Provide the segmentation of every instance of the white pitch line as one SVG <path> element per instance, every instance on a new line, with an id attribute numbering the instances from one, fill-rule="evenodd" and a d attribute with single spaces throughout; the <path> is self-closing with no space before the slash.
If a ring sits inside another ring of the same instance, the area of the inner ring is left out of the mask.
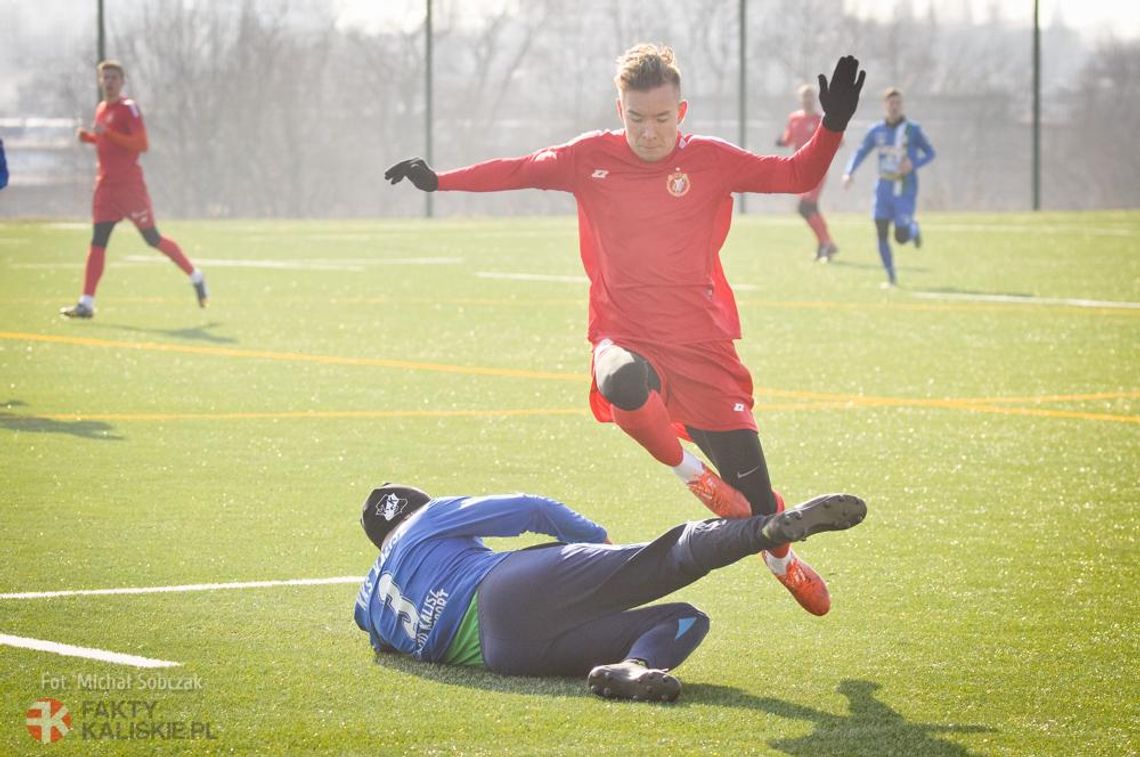
<path id="1" fill-rule="evenodd" d="M 481 271 L 475 273 L 476 277 L 491 279 L 564 283 L 589 284 L 588 277 L 577 275 L 556 275 L 506 272 L 491 272 Z M 747 284 L 735 284 L 731 287 L 737 291 L 754 291 L 760 288 L 755 285 Z"/>
<path id="2" fill-rule="evenodd" d="M 256 581 L 245 582 L 213 583 L 143 587 L 127 587 L 103 589 L 89 589 L 10 593 L 0 594 L 0 600 L 13 599 L 33 599 L 75 596 L 129 595 L 142 594 L 188 592 L 272 587 L 281 586 L 296 586 L 359 583 L 363 583 L 363 576 L 343 576 L 341 577 Z"/>
<path id="3" fill-rule="evenodd" d="M 454 257 L 404 257 L 402 258 L 346 259 L 302 259 L 288 260 L 266 259 L 222 259 L 196 258 L 196 261 L 207 267 L 245 268 L 275 270 L 310 270 L 362 272 L 369 266 L 376 265 L 452 265 L 464 262 L 462 258 Z M 159 264 L 166 261 L 160 256 L 138 255 L 129 255 L 122 258 L 125 262 L 133 264 Z"/>
<path id="4" fill-rule="evenodd" d="M 181 666 L 178 662 L 150 658 L 98 649 L 24 637 L 0 634 L 0 645 L 46 652 L 66 656 L 77 657 L 142 668 L 163 668 Z"/>
<path id="5" fill-rule="evenodd" d="M 554 275 L 521 273 L 499 272 L 490 272 L 480 271 L 475 274 L 479 278 L 527 281 L 555 282 L 564 283 L 589 283 L 588 277 L 577 275 Z"/>
<path id="6" fill-rule="evenodd" d="M 1133 230 L 1118 228 L 1087 228 L 1063 225 L 999 224 L 985 224 L 945 223 L 935 220 L 922 225 L 939 230 L 991 233 L 995 232 L 1004 233 L 1049 234 L 1069 234 L 1083 236 L 1097 236 L 1130 237 L 1136 235 Z"/>
<path id="7" fill-rule="evenodd" d="M 319 259 L 274 260 L 270 259 L 215 259 L 204 258 L 200 261 L 205 265 L 237 267 L 274 267 L 303 266 L 317 267 L 387 265 L 449 265 L 463 263 L 462 257 L 425 256 L 414 256 L 412 257 L 384 258 L 383 257 L 342 259 L 333 258 Z M 128 256 L 128 259 L 137 259 L 136 256 Z M 147 256 L 148 261 L 155 258 Z M 162 262 L 162 258 L 157 258 L 158 262 Z"/>
<path id="8" fill-rule="evenodd" d="M 956 300 L 1037 305 L 1057 305 L 1077 307 L 1097 308 L 1140 309 L 1140 303 L 1124 301 L 1109 301 L 1073 298 L 1055 298 L 1028 296 L 954 293 L 920 292 L 910 292 L 913 297 L 924 299 L 945 300 Z"/>

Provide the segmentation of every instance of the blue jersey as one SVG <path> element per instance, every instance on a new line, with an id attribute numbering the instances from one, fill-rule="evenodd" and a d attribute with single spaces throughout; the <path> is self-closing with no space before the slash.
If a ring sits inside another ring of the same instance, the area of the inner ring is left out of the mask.
<path id="1" fill-rule="evenodd" d="M 935 152 L 919 125 L 904 118 L 893 126 L 882 120 L 870 128 L 858 150 L 852 155 L 845 169 L 846 174 L 851 175 L 872 150 L 877 150 L 879 182 L 892 184 L 895 194 L 911 194 L 917 192 L 917 170 L 935 158 Z M 899 169 L 903 157 L 909 158 L 912 165 L 912 171 L 904 176 Z"/>
<path id="2" fill-rule="evenodd" d="M 8 184 L 9 178 L 9 174 L 2 140 L 0 140 L 0 189 L 4 188 Z"/>
<path id="3" fill-rule="evenodd" d="M 422 661 L 441 662 L 482 579 L 511 552 L 496 553 L 484 545 L 480 537 L 491 536 L 501 537 L 516 536 L 526 531 L 550 535 L 563 542 L 603 543 L 606 530 L 557 501 L 524 494 L 471 497 L 449 497 L 434 499 L 411 515 L 392 533 L 364 582 L 356 600 L 354 616 L 357 625 L 368 634 L 375 650 L 394 649 Z"/>

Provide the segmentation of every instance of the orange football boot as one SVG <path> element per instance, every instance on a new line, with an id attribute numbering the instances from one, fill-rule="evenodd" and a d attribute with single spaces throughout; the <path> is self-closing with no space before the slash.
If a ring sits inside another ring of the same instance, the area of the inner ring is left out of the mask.
<path id="1" fill-rule="evenodd" d="M 792 595 L 805 610 L 814 615 L 821 616 L 827 614 L 830 608 L 830 596 L 826 582 L 808 565 L 797 557 L 793 552 L 789 552 L 790 560 L 784 574 L 776 573 L 771 564 L 772 557 L 765 551 L 762 556 L 775 577 Z"/>
<path id="2" fill-rule="evenodd" d="M 825 581 L 808 565 L 802 561 L 788 548 L 787 554 L 791 558 L 784 574 L 777 573 L 770 560 L 774 557 L 767 551 L 760 554 L 776 578 L 792 595 L 801 606 L 810 613 L 817 616 L 825 615 L 830 610 L 830 595 Z M 781 494 L 773 488 L 773 493 L 777 506 L 777 514 L 784 512 L 785 504 Z"/>
<path id="3" fill-rule="evenodd" d="M 688 488 L 705 506 L 720 518 L 743 518 L 751 516 L 751 505 L 742 493 L 726 483 L 707 466 L 702 465 L 702 472 L 687 482 Z"/>

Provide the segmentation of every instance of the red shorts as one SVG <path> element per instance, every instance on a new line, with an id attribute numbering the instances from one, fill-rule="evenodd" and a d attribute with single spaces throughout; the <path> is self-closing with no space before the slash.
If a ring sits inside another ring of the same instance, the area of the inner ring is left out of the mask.
<path id="1" fill-rule="evenodd" d="M 724 431 L 741 429 L 758 430 L 752 410 L 754 404 L 752 377 L 740 359 L 731 340 L 670 346 L 644 343 L 623 339 L 613 343 L 638 354 L 649 362 L 661 380 L 661 396 L 680 437 L 689 439 L 685 426 L 708 431 Z M 598 422 L 613 422 L 612 406 L 602 395 L 593 377 L 589 398 L 591 409 Z M 608 340 L 600 340 L 594 347 L 594 353 Z M 593 360 L 590 375 L 594 377 Z"/>
<path id="2" fill-rule="evenodd" d="M 799 199 L 809 202 L 818 203 L 818 199 L 822 191 L 826 178 L 821 180 L 819 184 L 811 190 L 799 195 Z"/>
<path id="3" fill-rule="evenodd" d="M 97 181 L 93 197 L 92 210 L 94 223 L 116 222 L 128 217 L 137 228 L 144 229 L 156 226 L 150 198 L 146 185 L 141 182 L 136 182 L 109 184 Z"/>

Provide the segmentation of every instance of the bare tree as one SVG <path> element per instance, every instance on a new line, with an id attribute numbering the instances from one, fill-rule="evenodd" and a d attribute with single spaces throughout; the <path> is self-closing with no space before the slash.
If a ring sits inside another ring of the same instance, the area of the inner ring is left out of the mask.
<path id="1" fill-rule="evenodd" d="M 1080 204 L 1089 207 L 1137 207 L 1140 203 L 1140 154 L 1130 148 L 1136 123 L 1140 123 L 1140 42 L 1124 42 L 1110 38 L 1100 45 L 1079 75 L 1068 124 L 1054 142 L 1056 149 L 1050 150 L 1046 144 L 1047 165 L 1072 170 L 1071 177 L 1081 189 Z M 1049 196 L 1058 198 L 1062 204 L 1072 191 L 1063 173 L 1058 182 L 1049 187 Z"/>

